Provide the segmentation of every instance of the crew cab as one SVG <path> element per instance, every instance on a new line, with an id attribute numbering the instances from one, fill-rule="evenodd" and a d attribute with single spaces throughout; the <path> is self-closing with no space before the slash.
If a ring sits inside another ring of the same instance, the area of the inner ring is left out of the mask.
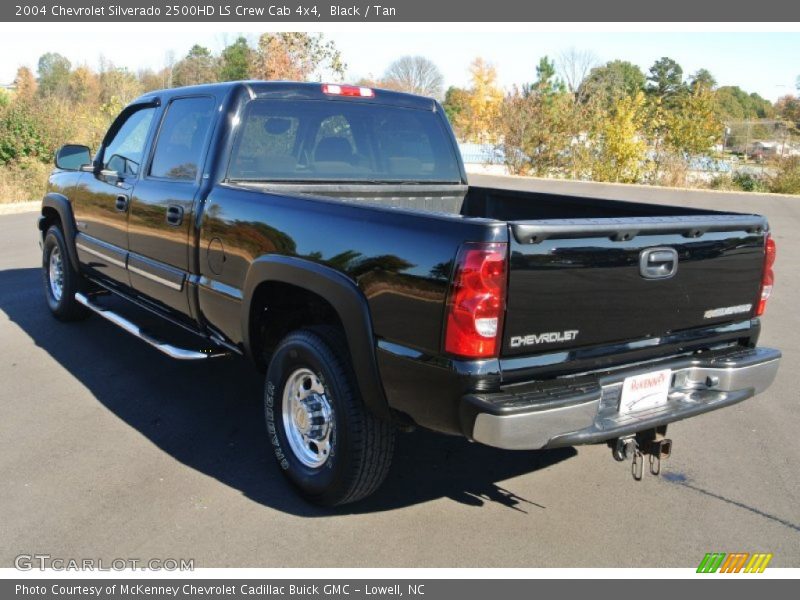
<path id="1" fill-rule="evenodd" d="M 775 246 L 765 218 L 755 215 L 469 186 L 458 148 L 442 107 L 434 99 L 371 88 L 333 84 L 250 81 L 153 91 L 130 103 L 115 120 L 94 156 L 86 146 L 68 145 L 59 150 L 41 211 L 44 292 L 53 315 L 65 321 L 98 314 L 177 360 L 215 360 L 243 354 L 264 372 L 265 430 L 281 470 L 306 498 L 326 506 L 356 501 L 375 491 L 389 471 L 396 433 L 417 426 L 505 449 L 538 449 L 607 442 L 618 460 L 631 459 L 635 476 L 641 477 L 643 456 L 650 452 L 654 473 L 672 445 L 665 437 L 667 424 L 738 403 L 766 389 L 775 377 L 781 352 L 758 346 L 760 319 L 772 289 Z M 158 316 L 164 333 L 144 326 L 119 306 L 136 305 Z M 196 344 L 178 343 L 165 332 L 175 326 L 189 331 Z"/>

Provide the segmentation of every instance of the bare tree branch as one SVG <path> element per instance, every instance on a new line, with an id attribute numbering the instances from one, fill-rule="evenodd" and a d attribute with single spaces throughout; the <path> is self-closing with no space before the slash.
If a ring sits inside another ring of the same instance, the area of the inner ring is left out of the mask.
<path id="1" fill-rule="evenodd" d="M 388 87 L 402 91 L 442 99 L 444 78 L 437 66 L 430 60 L 421 56 L 405 56 L 393 62 L 388 68 L 384 75 L 382 83 Z"/>
<path id="2" fill-rule="evenodd" d="M 578 50 L 573 47 L 561 53 L 557 58 L 556 63 L 558 73 L 566 85 L 569 91 L 577 96 L 581 92 L 582 84 L 593 67 L 597 66 L 599 62 L 597 58 L 592 52 L 584 50 Z"/>

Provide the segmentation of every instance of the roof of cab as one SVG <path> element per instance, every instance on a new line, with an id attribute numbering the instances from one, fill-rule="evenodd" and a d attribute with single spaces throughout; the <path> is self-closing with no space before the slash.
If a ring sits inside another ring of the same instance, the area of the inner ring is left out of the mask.
<path id="1" fill-rule="evenodd" d="M 426 110 L 435 110 L 436 103 L 433 99 L 421 96 L 377 88 L 369 88 L 374 90 L 374 97 L 347 97 L 323 93 L 323 83 L 249 80 L 206 84 L 153 91 L 145 94 L 135 100 L 134 104 L 152 101 L 156 98 L 165 101 L 175 97 L 203 93 L 219 96 L 225 95 L 236 87 L 247 89 L 252 97 L 283 99 L 308 99 L 374 103 Z"/>

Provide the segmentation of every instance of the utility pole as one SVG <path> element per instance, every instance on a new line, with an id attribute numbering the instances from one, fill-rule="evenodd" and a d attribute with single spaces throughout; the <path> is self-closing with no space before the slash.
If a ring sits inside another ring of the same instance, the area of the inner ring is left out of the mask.
<path id="1" fill-rule="evenodd" d="M 748 147 L 750 142 L 751 130 L 751 120 L 747 119 L 747 128 L 746 139 L 744 149 L 744 162 L 747 163 L 748 151 Z"/>

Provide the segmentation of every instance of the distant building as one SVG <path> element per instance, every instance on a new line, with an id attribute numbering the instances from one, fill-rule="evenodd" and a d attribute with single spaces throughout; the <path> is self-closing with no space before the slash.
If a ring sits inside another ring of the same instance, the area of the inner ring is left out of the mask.
<path id="1" fill-rule="evenodd" d="M 800 155 L 800 145 L 787 141 L 770 141 L 756 140 L 751 145 L 749 151 L 749 156 L 758 159 L 765 159 L 779 156 L 783 157 L 790 156 L 796 156 Z"/>

